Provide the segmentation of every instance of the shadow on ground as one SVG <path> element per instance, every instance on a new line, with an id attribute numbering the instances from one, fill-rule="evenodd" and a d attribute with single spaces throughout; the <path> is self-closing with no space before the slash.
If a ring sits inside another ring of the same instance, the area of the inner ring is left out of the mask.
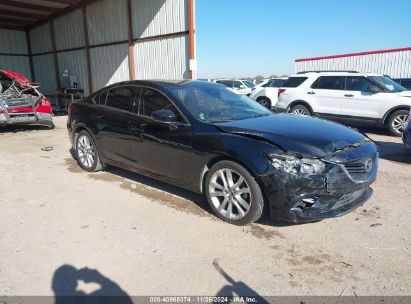
<path id="1" fill-rule="evenodd" d="M 53 276 L 52 283 L 52 288 L 55 298 L 55 303 L 58 304 L 96 303 L 119 304 L 131 304 L 133 303 L 129 295 L 117 284 L 97 271 L 97 270 L 86 268 L 77 269 L 70 265 L 63 265 L 56 270 Z"/>
<path id="2" fill-rule="evenodd" d="M 250 303 L 255 301 L 259 303 L 269 303 L 265 299 L 254 290 L 245 283 L 241 281 L 236 281 L 221 268 L 217 261 L 214 261 L 213 264 L 216 269 L 224 278 L 228 284 L 224 286 L 217 292 L 216 297 L 227 297 L 231 300 L 236 297 L 251 298 L 254 300 L 245 301 L 247 300 L 245 298 L 243 302 Z M 239 300 L 235 301 L 236 302 L 242 302 Z"/>

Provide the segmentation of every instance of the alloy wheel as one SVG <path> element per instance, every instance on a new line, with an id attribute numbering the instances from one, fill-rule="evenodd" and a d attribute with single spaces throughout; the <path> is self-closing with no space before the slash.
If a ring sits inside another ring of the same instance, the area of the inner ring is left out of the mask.
<path id="1" fill-rule="evenodd" d="M 393 119 L 392 124 L 393 129 L 397 131 L 398 133 L 402 133 L 406 125 L 408 116 L 406 115 L 402 115 L 402 114 L 397 116 Z"/>
<path id="2" fill-rule="evenodd" d="M 305 110 L 300 108 L 297 108 L 293 110 L 292 114 L 299 115 L 307 116 L 308 115 Z"/>
<path id="3" fill-rule="evenodd" d="M 79 159 L 82 165 L 87 168 L 91 168 L 94 164 L 96 159 L 96 155 L 94 145 L 88 136 L 84 135 L 82 135 L 78 140 L 77 150 Z"/>
<path id="4" fill-rule="evenodd" d="M 250 210 L 252 200 L 250 187 L 241 175 L 233 170 L 225 168 L 226 169 L 221 169 L 215 172 L 211 178 L 209 184 L 209 192 L 212 203 L 216 210 L 225 218 L 233 220 L 238 220 L 244 218 Z"/>
<path id="5" fill-rule="evenodd" d="M 259 102 L 261 105 L 267 108 L 269 107 L 269 102 L 265 99 L 260 99 Z"/>

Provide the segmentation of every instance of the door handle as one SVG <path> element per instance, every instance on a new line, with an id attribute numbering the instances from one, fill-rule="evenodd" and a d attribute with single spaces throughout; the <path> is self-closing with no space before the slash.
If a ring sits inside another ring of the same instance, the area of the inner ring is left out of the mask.
<path id="1" fill-rule="evenodd" d="M 343 96 L 348 97 L 354 97 L 354 95 L 352 94 L 346 94 Z"/>
<path id="2" fill-rule="evenodd" d="M 317 94 L 313 91 L 309 92 L 306 93 L 310 95 L 314 95 Z"/>

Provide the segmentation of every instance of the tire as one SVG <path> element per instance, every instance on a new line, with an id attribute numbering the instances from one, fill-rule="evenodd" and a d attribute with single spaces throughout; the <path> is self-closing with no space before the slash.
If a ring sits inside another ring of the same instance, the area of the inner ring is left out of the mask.
<path id="1" fill-rule="evenodd" d="M 409 111 L 405 110 L 399 110 L 390 115 L 389 119 L 388 120 L 388 129 L 391 135 L 396 136 L 401 136 L 405 126 L 405 124 L 409 115 Z"/>
<path id="2" fill-rule="evenodd" d="M 272 107 L 270 99 L 265 97 L 261 97 L 257 99 L 257 102 L 261 104 L 263 106 L 270 110 L 271 110 L 271 105 Z"/>
<path id="3" fill-rule="evenodd" d="M 83 170 L 90 172 L 97 172 L 105 169 L 106 167 L 101 161 L 99 157 L 95 142 L 90 134 L 86 131 L 81 131 L 78 135 L 76 141 L 76 158 L 78 163 Z"/>
<path id="4" fill-rule="evenodd" d="M 290 111 L 291 114 L 306 116 L 311 116 L 311 112 L 306 106 L 299 104 L 300 105 L 293 106 Z"/>
<path id="5" fill-rule="evenodd" d="M 264 199 L 260 187 L 253 176 L 249 173 L 247 169 L 236 163 L 231 161 L 220 161 L 211 168 L 207 175 L 205 183 L 205 191 L 207 199 L 214 213 L 221 219 L 229 223 L 240 226 L 246 225 L 254 222 L 261 218 L 264 207 Z M 221 176 L 226 180 L 224 181 Z M 231 179 L 229 172 L 231 173 Z"/>

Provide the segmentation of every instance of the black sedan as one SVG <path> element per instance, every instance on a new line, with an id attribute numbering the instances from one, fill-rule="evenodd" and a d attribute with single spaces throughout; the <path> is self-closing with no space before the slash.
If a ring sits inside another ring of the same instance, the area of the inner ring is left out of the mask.
<path id="1" fill-rule="evenodd" d="M 244 225 L 258 220 L 265 209 L 269 210 L 271 217 L 296 223 L 314 221 L 325 218 L 340 216 L 353 210 L 367 201 L 372 193 L 370 186 L 376 179 L 378 164 L 378 152 L 375 144 L 356 131 L 338 124 L 314 118 L 283 114 L 274 114 L 245 96 L 237 95 L 221 85 L 198 81 L 163 82 L 159 81 L 130 81 L 109 86 L 70 106 L 67 126 L 70 138 L 80 166 L 88 172 L 103 170 L 107 165 L 117 166 L 197 192 L 205 194 L 212 209 L 218 217 L 233 224 Z"/>

